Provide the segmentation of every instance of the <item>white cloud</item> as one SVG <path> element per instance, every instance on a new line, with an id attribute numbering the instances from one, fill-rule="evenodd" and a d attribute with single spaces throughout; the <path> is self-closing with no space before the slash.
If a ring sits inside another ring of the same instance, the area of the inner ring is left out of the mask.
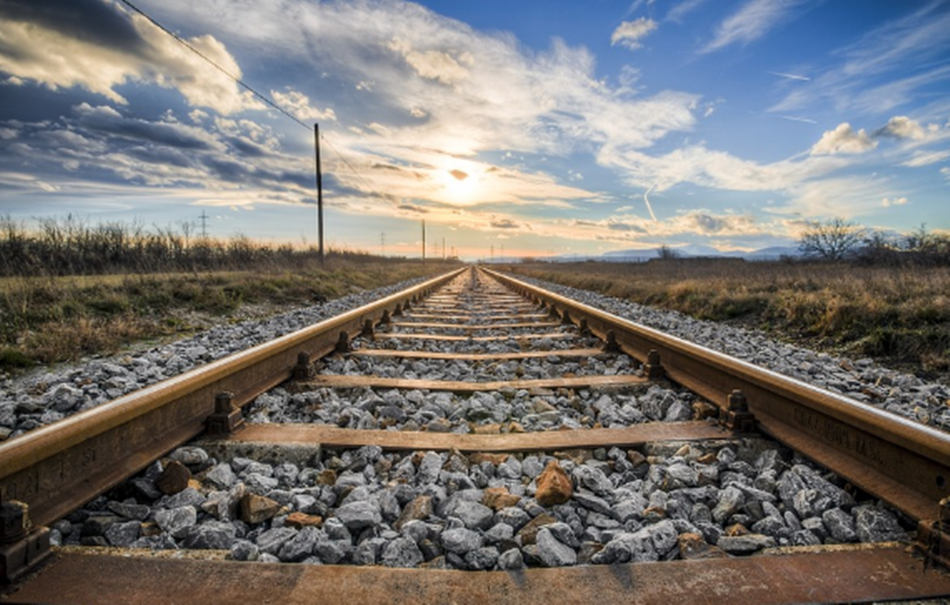
<path id="1" fill-rule="evenodd" d="M 923 127 L 917 122 L 905 116 L 895 116 L 890 119 L 887 125 L 878 130 L 874 134 L 878 136 L 889 136 L 901 139 L 922 139 L 925 135 Z"/>
<path id="2" fill-rule="evenodd" d="M 275 90 L 271 90 L 271 95 L 275 103 L 302 121 L 336 121 L 336 116 L 334 111 L 331 107 L 323 110 L 311 106 L 309 98 L 304 94 L 287 86 L 287 92 L 283 93 Z"/>
<path id="3" fill-rule="evenodd" d="M 943 161 L 950 158 L 950 151 L 943 150 L 941 151 L 933 151 L 927 152 L 919 151 L 915 151 L 910 159 L 902 163 L 903 166 L 912 167 L 921 167 Z"/>
<path id="4" fill-rule="evenodd" d="M 633 50 L 640 48 L 642 45 L 640 40 L 657 28 L 657 23 L 651 19 L 642 17 L 633 21 L 627 21 L 623 22 L 616 28 L 611 37 L 611 46 L 619 44 Z"/>
<path id="5" fill-rule="evenodd" d="M 460 53 L 457 57 L 453 57 L 450 53 L 436 50 L 417 51 L 405 39 L 395 38 L 389 43 L 388 48 L 403 57 L 407 64 L 411 66 L 420 77 L 451 86 L 467 78 L 469 73 L 465 65 L 471 65 L 473 61 L 473 56 L 467 52 Z"/>
<path id="6" fill-rule="evenodd" d="M 863 129 L 855 132 L 848 122 L 839 124 L 834 130 L 825 132 L 820 140 L 811 149 L 810 154 L 815 155 L 854 154 L 862 153 L 874 149 L 877 145 Z"/>
<path id="7" fill-rule="evenodd" d="M 765 35 L 772 29 L 780 25 L 792 9 L 801 4 L 801 0 L 750 0 L 735 13 L 723 21 L 716 30 L 715 38 L 700 52 L 706 53 L 714 51 L 736 43 L 745 45 Z"/>
<path id="8" fill-rule="evenodd" d="M 0 69 L 20 80 L 31 80 L 55 90 L 61 88 L 81 87 L 119 104 L 126 104 L 126 99 L 115 89 L 131 81 L 143 81 L 178 90 L 191 105 L 209 107 L 225 115 L 261 105 L 247 92 L 241 92 L 235 82 L 139 15 L 129 17 L 122 13 L 110 13 L 112 29 L 125 28 L 113 42 L 97 34 L 84 34 L 64 26 L 43 14 L 39 16 L 12 5 L 4 8 L 0 5 L 0 37 L 5 42 L 0 51 Z M 187 39 L 190 45 L 234 76 L 241 77 L 241 70 L 224 45 L 213 37 L 205 35 Z M 100 2 L 98 11 L 104 10 Z"/>
<path id="9" fill-rule="evenodd" d="M 885 197 L 882 201 L 882 206 L 886 208 L 888 207 L 905 205 L 908 203 L 908 199 L 906 197 L 892 198 L 887 198 Z"/>

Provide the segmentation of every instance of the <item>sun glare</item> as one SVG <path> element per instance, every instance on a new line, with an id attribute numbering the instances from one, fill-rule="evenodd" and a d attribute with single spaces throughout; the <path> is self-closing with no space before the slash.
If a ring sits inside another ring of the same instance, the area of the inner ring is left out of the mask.
<path id="1" fill-rule="evenodd" d="M 467 166 L 453 166 L 437 171 L 437 178 L 444 195 L 444 201 L 449 203 L 464 204 L 475 202 L 478 193 L 480 177 L 479 171 Z"/>

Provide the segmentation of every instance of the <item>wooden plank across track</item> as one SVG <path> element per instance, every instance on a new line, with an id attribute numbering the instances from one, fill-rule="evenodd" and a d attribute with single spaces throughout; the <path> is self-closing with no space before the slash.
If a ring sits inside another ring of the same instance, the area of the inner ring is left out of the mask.
<path id="1" fill-rule="evenodd" d="M 475 382 L 392 378 L 375 376 L 353 375 L 318 375 L 306 381 L 294 384 L 288 387 L 293 391 L 312 390 L 319 388 L 356 388 L 369 387 L 374 388 L 443 391 L 448 391 L 457 393 L 495 391 L 507 388 L 514 389 L 543 389 L 605 387 L 621 387 L 641 385 L 647 382 L 645 378 L 629 375 L 563 377 L 557 378 Z"/>
<path id="2" fill-rule="evenodd" d="M 517 452 L 552 451 L 582 448 L 587 449 L 616 447 L 629 448 L 652 442 L 710 440 L 735 438 L 732 433 L 705 422 L 647 423 L 620 428 L 493 434 L 461 434 L 433 432 L 344 429 L 328 425 L 298 424 L 253 424 L 227 438 L 231 443 L 267 443 L 271 447 L 302 445 L 317 445 L 336 448 L 354 448 L 366 445 L 376 445 L 388 450 L 427 450 L 500 453 Z"/>
<path id="3" fill-rule="evenodd" d="M 885 544 L 872 547 L 844 547 L 819 550 L 793 549 L 780 555 L 522 570 L 518 572 L 478 572 L 370 567 L 249 563 L 209 559 L 154 557 L 131 557 L 121 554 L 83 554 L 67 548 L 55 554 L 50 563 L 9 598 L 16 603 L 165 605 L 185 603 L 260 603 L 337 605 L 354 603 L 397 605 L 427 603 L 466 605 L 587 605 L 591 603 L 642 605 L 685 603 L 702 605 L 866 602 L 934 598 L 950 594 L 950 575 L 925 566 L 924 561 L 909 554 L 902 545 Z M 207 556 L 224 555 L 216 550 Z"/>
<path id="4" fill-rule="evenodd" d="M 798 451 L 927 526 L 939 523 L 942 500 L 950 495 L 950 434 L 940 431 L 695 344 L 589 306 L 506 275 L 482 268 L 487 273 L 521 294 L 543 303 L 565 319 L 577 322 L 583 321 L 592 333 L 613 342 L 627 354 L 648 363 L 671 379 L 725 409 L 730 409 L 730 395 L 737 390 L 741 392 L 757 428 Z M 740 404 L 733 410 L 742 413 Z"/>
<path id="5" fill-rule="evenodd" d="M 485 360 L 508 360 L 531 359 L 554 357 L 562 357 L 566 358 L 577 357 L 586 358 L 597 357 L 605 355 L 603 348 L 581 348 L 579 349 L 568 349 L 541 351 L 508 352 L 490 353 L 447 353 L 420 351 L 379 349 L 358 349 L 353 351 L 348 355 L 360 357 L 377 357 L 415 359 L 458 360 L 478 361 Z"/>
<path id="6" fill-rule="evenodd" d="M 470 331 L 477 331 L 500 330 L 516 328 L 545 328 L 556 327 L 562 324 L 558 322 L 543 321 L 531 322 L 522 322 L 487 324 L 469 324 L 437 323 L 415 322 L 400 322 L 391 322 L 390 326 L 402 328 L 447 329 Z"/>
<path id="7" fill-rule="evenodd" d="M 391 332 L 377 331 L 376 337 L 382 339 L 424 340 L 461 342 L 463 341 L 478 342 L 521 341 L 547 339 L 561 339 L 570 338 L 575 335 L 565 332 L 553 332 L 537 334 L 528 334 L 493 336 L 455 335 Z"/>

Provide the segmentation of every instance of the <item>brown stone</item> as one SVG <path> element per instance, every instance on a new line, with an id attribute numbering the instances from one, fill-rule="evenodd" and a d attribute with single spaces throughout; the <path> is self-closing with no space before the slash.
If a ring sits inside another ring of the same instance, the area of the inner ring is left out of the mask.
<path id="1" fill-rule="evenodd" d="M 423 520 L 432 515 L 433 511 L 432 497 L 428 495 L 420 495 L 415 498 L 406 505 L 399 517 L 393 524 L 393 529 L 400 531 L 403 525 L 408 522 L 414 520 Z"/>
<path id="2" fill-rule="evenodd" d="M 244 495 L 240 501 L 239 507 L 241 520 L 249 524 L 256 524 L 261 523 L 272 518 L 280 511 L 281 507 L 279 503 L 269 498 L 254 494 L 249 493 Z"/>
<path id="3" fill-rule="evenodd" d="M 627 450 L 627 458 L 633 466 L 639 466 L 647 461 L 647 457 L 636 450 Z"/>
<path id="4" fill-rule="evenodd" d="M 165 466 L 164 470 L 158 477 L 155 482 L 156 487 L 164 494 L 169 495 L 177 494 L 187 488 L 192 476 L 190 470 L 178 461 L 169 461 Z"/>
<path id="5" fill-rule="evenodd" d="M 485 489 L 481 503 L 496 511 L 508 507 L 517 505 L 520 500 L 519 496 L 510 493 L 506 487 L 491 487 Z"/>
<path id="6" fill-rule="evenodd" d="M 497 423 L 492 423 L 490 424 L 478 425 L 471 427 L 474 434 L 484 435 L 491 434 L 501 434 L 502 425 Z"/>
<path id="7" fill-rule="evenodd" d="M 738 523 L 725 528 L 725 535 L 732 537 L 747 535 L 751 533 L 749 529 L 743 525 Z"/>
<path id="8" fill-rule="evenodd" d="M 697 401 L 692 404 L 693 419 L 698 420 L 704 420 L 710 418 L 717 418 L 719 414 L 719 407 L 713 404 L 705 401 Z"/>
<path id="9" fill-rule="evenodd" d="M 555 452 L 554 456 L 561 459 L 569 459 L 573 461 L 575 465 L 582 465 L 593 457 L 592 451 L 584 449 L 572 449 L 570 450 L 566 450 Z"/>
<path id="10" fill-rule="evenodd" d="M 712 464 L 717 462 L 717 457 L 715 453 L 710 452 L 699 457 L 696 462 L 703 465 L 707 465 Z"/>
<path id="11" fill-rule="evenodd" d="M 494 466 L 498 466 L 506 461 L 509 455 L 506 453 L 491 453 L 477 452 L 469 455 L 470 464 L 479 465 L 483 462 L 489 462 Z"/>
<path id="12" fill-rule="evenodd" d="M 652 507 L 649 507 L 643 511 L 642 515 L 645 521 L 652 523 L 660 521 L 666 518 L 668 514 L 665 508 L 656 506 Z"/>
<path id="13" fill-rule="evenodd" d="M 431 432 L 446 433 L 450 432 L 452 427 L 451 423 L 446 418 L 436 418 L 423 427 L 422 428 Z"/>
<path id="14" fill-rule="evenodd" d="M 285 523 L 286 525 L 300 529 L 304 527 L 313 527 L 320 528 L 323 524 L 323 520 L 321 516 L 307 514 L 297 511 L 299 512 L 294 512 L 287 516 Z"/>
<path id="15" fill-rule="evenodd" d="M 692 533 L 684 533 L 679 535 L 678 540 L 678 545 L 680 557 L 685 560 L 690 560 L 718 558 L 728 557 L 727 553 L 718 547 L 707 543 L 700 534 Z"/>
<path id="16" fill-rule="evenodd" d="M 530 408 L 534 413 L 539 414 L 552 411 L 557 411 L 557 408 L 546 401 L 540 398 L 535 398 L 532 402 Z"/>
<path id="17" fill-rule="evenodd" d="M 535 498 L 541 506 L 550 506 L 566 502 L 573 496 L 573 490 L 571 480 L 567 474 L 556 460 L 552 460 L 537 479 L 537 486 Z"/>
<path id="18" fill-rule="evenodd" d="M 469 468 L 469 461 L 467 457 L 457 450 L 452 450 L 450 451 L 445 463 L 443 465 L 443 470 L 454 472 L 468 473 Z"/>
<path id="19" fill-rule="evenodd" d="M 541 513 L 529 522 L 516 534 L 521 537 L 521 541 L 522 545 L 534 544 L 539 530 L 546 525 L 552 524 L 558 521 L 552 515 L 545 513 Z"/>
<path id="20" fill-rule="evenodd" d="M 142 536 L 144 537 L 160 535 L 162 533 L 162 529 L 154 522 L 150 521 L 142 522 L 140 531 Z"/>
<path id="21" fill-rule="evenodd" d="M 335 485 L 337 479 L 337 475 L 335 471 L 331 469 L 325 469 L 319 473 L 316 480 L 317 484 L 331 486 Z"/>
<path id="22" fill-rule="evenodd" d="M 524 427 L 520 423 L 515 421 L 511 421 L 508 425 L 508 433 L 516 434 L 520 434 L 525 432 Z"/>

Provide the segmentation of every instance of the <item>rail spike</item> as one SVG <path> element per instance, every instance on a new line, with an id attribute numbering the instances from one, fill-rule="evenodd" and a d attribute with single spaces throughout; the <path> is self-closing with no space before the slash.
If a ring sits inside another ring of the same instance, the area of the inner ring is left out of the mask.
<path id="1" fill-rule="evenodd" d="M 735 389 L 729 394 L 726 407 L 720 409 L 719 424 L 724 427 L 739 433 L 750 433 L 755 431 L 756 427 L 755 417 L 749 410 L 748 401 L 745 395 L 739 390 Z"/>
<path id="2" fill-rule="evenodd" d="M 918 524 L 917 540 L 914 545 L 915 549 L 926 557 L 927 562 L 940 566 L 946 569 L 950 569 L 950 496 L 942 499 L 938 502 L 937 520 L 921 520 Z"/>
<path id="3" fill-rule="evenodd" d="M 210 435 L 218 436 L 231 434 L 244 426 L 244 422 L 242 410 L 234 405 L 234 394 L 230 392 L 226 391 L 217 394 L 215 397 L 215 412 L 208 417 L 206 421 L 206 432 Z"/>
<path id="4" fill-rule="evenodd" d="M 309 352 L 300 352 L 297 359 L 297 363 L 294 367 L 292 373 L 292 379 L 295 381 L 305 381 L 313 378 L 315 371 L 312 365 L 312 358 Z"/>
<path id="5" fill-rule="evenodd" d="M 11 584 L 45 559 L 51 554 L 50 545 L 50 530 L 46 527 L 34 527 L 29 517 L 29 505 L 16 499 L 0 503 L 0 584 Z"/>
<path id="6" fill-rule="evenodd" d="M 648 379 L 653 380 L 661 379 L 665 375 L 665 371 L 661 363 L 659 352 L 654 349 L 649 349 L 647 356 L 647 361 L 644 365 L 644 373 Z"/>

